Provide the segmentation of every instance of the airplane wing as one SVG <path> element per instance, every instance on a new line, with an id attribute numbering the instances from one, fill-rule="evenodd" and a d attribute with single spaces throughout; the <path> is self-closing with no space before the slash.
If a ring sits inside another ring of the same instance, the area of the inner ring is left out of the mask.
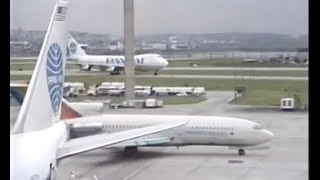
<path id="1" fill-rule="evenodd" d="M 66 142 L 63 146 L 58 149 L 57 155 L 57 159 L 61 159 L 68 156 L 74 155 L 85 152 L 100 148 L 105 146 L 109 146 L 118 143 L 128 140 L 159 132 L 167 130 L 185 125 L 189 121 L 185 120 L 187 121 L 182 121 L 171 123 L 167 123 L 159 125 L 152 126 L 124 131 L 114 133 L 110 134 L 106 133 L 95 135 L 80 138 L 72 139 Z"/>
<path id="2" fill-rule="evenodd" d="M 139 138 L 126 141 L 109 146 L 112 147 L 118 147 L 135 146 L 157 146 L 162 145 L 168 143 L 173 140 L 172 137 L 157 137 L 151 138 L 153 137 L 147 138 L 143 138 L 145 137 L 141 138 Z"/>

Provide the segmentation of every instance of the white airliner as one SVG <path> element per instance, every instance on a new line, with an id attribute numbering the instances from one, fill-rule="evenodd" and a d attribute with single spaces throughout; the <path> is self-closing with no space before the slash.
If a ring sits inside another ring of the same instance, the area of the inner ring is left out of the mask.
<path id="1" fill-rule="evenodd" d="M 16 122 L 10 133 L 10 180 L 21 180 L 30 179 L 35 180 L 54 179 L 57 160 L 69 156 L 107 146 L 120 142 L 131 139 L 185 125 L 187 121 L 185 120 L 178 122 L 164 123 L 160 125 L 141 128 L 110 134 L 106 133 L 74 139 L 69 139 L 70 134 L 70 130 L 65 122 L 60 120 L 62 95 L 65 70 L 67 42 L 66 16 L 68 7 L 68 2 L 62 1 L 58 1 L 54 9 L 44 42 L 25 97 L 22 104 L 21 109 Z"/>
<path id="2" fill-rule="evenodd" d="M 106 70 L 110 71 L 110 74 L 120 74 L 120 71 L 123 71 L 125 66 L 125 56 L 107 55 L 108 56 L 102 55 L 87 55 L 81 47 L 71 35 L 69 35 L 68 42 L 67 59 L 75 60 L 75 64 L 80 65 L 81 69 L 84 70 L 90 71 L 92 67 L 97 67 L 102 70 Z M 154 71 L 154 74 L 157 75 L 159 70 L 164 68 L 168 66 L 168 61 L 162 57 L 158 54 L 144 54 L 140 55 L 134 55 L 135 65 L 135 70 L 141 72 Z"/>
<path id="3" fill-rule="evenodd" d="M 115 147 L 123 147 L 127 155 L 130 155 L 135 152 L 139 146 L 177 146 L 200 145 L 223 146 L 228 146 L 234 149 L 238 149 L 239 155 L 245 155 L 245 149 L 255 149 L 253 146 L 263 144 L 273 139 L 273 133 L 263 128 L 260 124 L 247 120 L 235 118 L 207 116 L 195 116 L 151 115 L 111 115 L 107 115 L 91 116 L 82 118 L 70 119 L 64 121 L 70 126 L 73 137 L 79 137 L 103 132 L 112 133 L 137 128 L 145 127 L 184 120 L 188 120 L 188 123 L 184 126 L 164 132 L 142 137 L 137 139 L 126 141 L 112 146 Z"/>

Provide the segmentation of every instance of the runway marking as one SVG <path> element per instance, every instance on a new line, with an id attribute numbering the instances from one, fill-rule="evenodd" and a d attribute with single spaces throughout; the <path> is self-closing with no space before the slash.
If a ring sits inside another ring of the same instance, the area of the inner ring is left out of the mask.
<path id="1" fill-rule="evenodd" d="M 123 180 L 127 180 L 132 177 L 139 173 L 140 172 L 147 167 L 152 164 L 152 162 L 148 162 L 150 163 L 147 163 L 132 173 L 124 178 Z"/>

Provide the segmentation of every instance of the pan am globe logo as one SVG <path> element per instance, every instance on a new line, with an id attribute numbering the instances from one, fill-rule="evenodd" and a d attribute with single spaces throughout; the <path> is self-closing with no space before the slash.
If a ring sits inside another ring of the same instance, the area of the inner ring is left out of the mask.
<path id="1" fill-rule="evenodd" d="M 77 45 L 73 42 L 71 44 L 70 42 L 69 49 L 71 54 L 74 54 L 75 53 L 77 49 Z"/>
<path id="2" fill-rule="evenodd" d="M 62 52 L 60 47 L 57 43 L 53 43 L 49 48 L 47 55 L 47 65 L 46 69 L 47 75 L 47 80 L 50 97 L 51 102 L 54 114 L 58 112 L 61 103 L 61 99 L 63 88 L 62 90 L 63 80 L 63 61 Z"/>

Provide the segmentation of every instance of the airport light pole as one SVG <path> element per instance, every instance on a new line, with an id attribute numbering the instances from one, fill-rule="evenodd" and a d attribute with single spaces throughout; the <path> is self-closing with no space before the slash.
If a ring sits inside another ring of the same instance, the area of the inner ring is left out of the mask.
<path id="1" fill-rule="evenodd" d="M 135 73 L 134 68 L 135 70 L 134 53 L 135 42 L 134 33 L 134 0 L 124 0 L 124 40 L 125 44 L 124 48 L 125 54 L 125 94 L 126 100 L 134 99 L 135 97 L 134 91 L 135 81 Z"/>

